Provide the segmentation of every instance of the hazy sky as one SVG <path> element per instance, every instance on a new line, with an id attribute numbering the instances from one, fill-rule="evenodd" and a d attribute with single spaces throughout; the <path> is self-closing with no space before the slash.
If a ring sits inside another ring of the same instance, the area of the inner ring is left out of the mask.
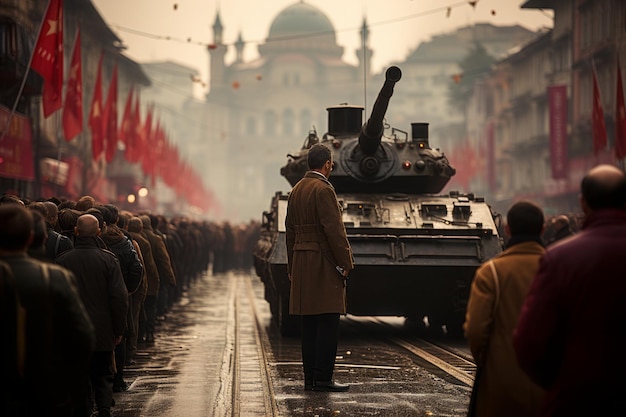
<path id="1" fill-rule="evenodd" d="M 92 0 L 105 20 L 128 48 L 126 54 L 139 62 L 169 60 L 195 68 L 204 81 L 208 81 L 208 54 L 205 45 L 213 42 L 212 26 L 218 9 L 224 28 L 224 43 L 233 44 L 241 31 L 245 44 L 244 55 L 246 60 L 258 56 L 257 45 L 265 42 L 272 21 L 283 9 L 302 0 Z M 334 25 L 338 44 L 344 47 L 344 61 L 356 64 L 355 50 L 360 47 L 359 30 L 365 15 L 370 29 L 370 47 L 375 51 L 372 60 L 372 70 L 377 73 L 393 62 L 401 61 L 422 41 L 427 40 L 433 35 L 444 33 L 459 27 L 484 22 L 500 25 L 517 23 L 531 30 L 552 26 L 552 11 L 525 10 L 519 7 L 527 0 L 478 0 L 474 8 L 465 0 L 305 0 L 324 12 Z M 228 63 L 234 58 L 233 52 L 229 49 Z M 446 12 L 450 6 L 450 17 Z"/>

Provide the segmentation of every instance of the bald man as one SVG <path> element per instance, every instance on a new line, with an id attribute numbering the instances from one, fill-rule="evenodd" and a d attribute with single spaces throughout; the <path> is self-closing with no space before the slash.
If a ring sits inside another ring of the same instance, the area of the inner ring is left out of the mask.
<path id="1" fill-rule="evenodd" d="M 98 219 L 90 214 L 83 214 L 78 218 L 76 226 L 74 248 L 60 255 L 55 262 L 72 271 L 76 276 L 80 296 L 95 328 L 96 340 L 95 350 L 90 365 L 90 378 L 99 417 L 110 417 L 113 391 L 113 349 L 121 341 L 125 329 L 128 304 L 128 294 L 118 259 L 113 253 L 103 247 L 103 243 L 99 237 L 100 231 Z"/>
<path id="2" fill-rule="evenodd" d="M 626 372 L 626 361 L 615 359 L 622 357 L 626 341 L 626 179 L 622 170 L 610 165 L 601 165 L 591 169 L 581 182 L 580 206 L 586 216 L 581 231 L 571 238 L 547 249 L 540 262 L 540 266 L 524 304 L 514 337 L 514 345 L 520 366 L 533 380 L 548 391 L 543 407 L 542 416 L 599 416 L 622 415 L 626 409 L 626 381 L 623 376 Z"/>

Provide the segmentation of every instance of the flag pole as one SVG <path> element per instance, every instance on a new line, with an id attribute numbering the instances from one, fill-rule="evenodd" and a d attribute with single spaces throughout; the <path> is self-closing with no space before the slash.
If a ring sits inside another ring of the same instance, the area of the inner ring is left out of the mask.
<path id="1" fill-rule="evenodd" d="M 44 9 L 44 13 L 40 22 L 35 40 L 35 44 L 30 54 L 28 62 L 23 79 L 22 80 L 15 100 L 11 109 L 11 111 L 6 123 L 0 135 L 0 142 L 1 142 L 9 128 L 14 114 L 24 89 L 26 81 L 28 77 L 33 57 L 35 52 L 37 40 L 38 40 L 41 32 L 48 9 L 52 0 L 48 0 L 46 8 Z"/>

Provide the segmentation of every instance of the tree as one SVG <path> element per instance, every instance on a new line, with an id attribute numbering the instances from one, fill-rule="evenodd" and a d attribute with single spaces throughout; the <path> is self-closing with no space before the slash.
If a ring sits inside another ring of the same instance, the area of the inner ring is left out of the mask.
<path id="1" fill-rule="evenodd" d="M 459 64 L 461 70 L 461 74 L 454 74 L 450 82 L 449 91 L 449 105 L 454 109 L 464 113 L 468 101 L 472 93 L 475 81 L 490 70 L 491 65 L 496 61 L 479 42 L 475 42 L 473 47 Z"/>

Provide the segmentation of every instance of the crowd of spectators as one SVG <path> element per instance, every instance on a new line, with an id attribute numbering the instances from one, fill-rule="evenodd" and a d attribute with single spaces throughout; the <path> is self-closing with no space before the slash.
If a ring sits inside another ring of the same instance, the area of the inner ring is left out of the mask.
<path id="1" fill-rule="evenodd" d="M 0 292 L 2 311 L 0 326 L 9 332 L 2 344 L 2 374 L 12 376 L 11 390 L 5 391 L 0 406 L 1 414 L 21 416 L 50 415 L 108 417 L 114 402 L 113 393 L 128 390 L 123 368 L 134 363 L 138 349 L 154 345 L 160 321 L 166 320 L 174 303 L 204 274 L 220 274 L 233 270 L 250 271 L 252 267 L 252 248 L 260 231 L 258 223 L 235 225 L 178 217 L 169 217 L 149 212 L 129 212 L 111 204 L 101 204 L 88 194 L 75 201 L 55 198 L 35 201 L 4 193 L 0 198 Z M 53 376 L 61 372 L 69 381 Z"/>

